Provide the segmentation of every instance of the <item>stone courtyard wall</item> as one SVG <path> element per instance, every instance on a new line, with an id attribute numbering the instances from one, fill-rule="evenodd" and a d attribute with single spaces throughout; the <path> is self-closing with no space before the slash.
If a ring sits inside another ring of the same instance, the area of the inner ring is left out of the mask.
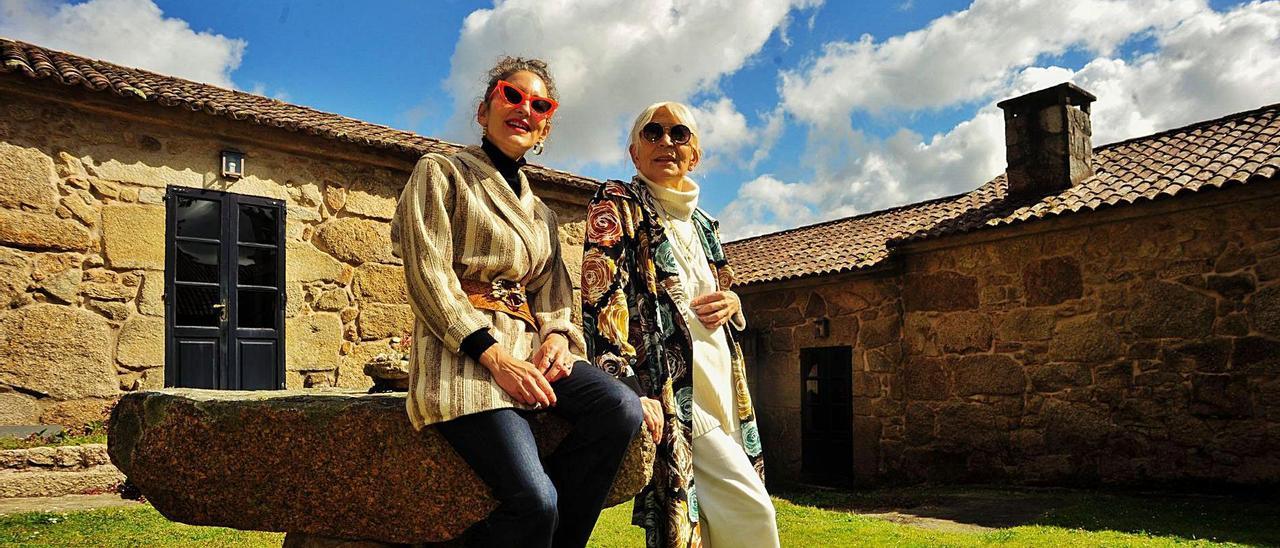
<path id="1" fill-rule="evenodd" d="M 101 418 L 101 410 L 123 392 L 164 386 L 164 346 L 165 186 L 203 188 L 277 199 L 286 202 L 286 384 L 288 388 L 335 386 L 362 389 L 370 384 L 361 367 L 370 357 L 389 349 L 390 338 L 410 330 L 412 321 L 400 261 L 390 254 L 390 222 L 400 190 L 416 158 L 377 152 L 324 139 L 147 104 L 118 107 L 68 91 L 70 101 L 48 100 L 0 86 L 0 424 L 54 423 L 72 427 Z M 561 214 L 561 237 L 569 255 L 581 244 L 586 197 L 534 184 L 549 205 Z M 233 181 L 219 177 L 219 151 L 229 146 L 247 152 L 246 177 Z"/>
<path id="2" fill-rule="evenodd" d="M 758 385 L 766 459 L 775 480 L 798 481 L 800 456 L 799 349 L 818 346 L 853 345 L 854 477 L 858 483 L 982 481 L 1057 484 L 1280 484 L 1280 216 L 1280 197 L 1273 188 L 1244 188 L 1209 196 L 1196 196 L 928 241 L 901 249 L 890 272 L 844 275 L 742 290 L 748 318 L 759 331 L 757 352 L 748 358 Z M 813 317 L 830 317 L 831 336 L 814 341 Z"/>
<path id="3" fill-rule="evenodd" d="M 767 476 L 772 480 L 796 481 L 801 478 L 801 418 L 800 351 L 805 348 L 845 346 L 853 347 L 853 407 L 854 461 L 850 463 L 857 478 L 874 477 L 879 473 L 879 457 L 883 418 L 893 414 L 892 409 L 898 404 L 889 394 L 901 355 L 899 292 L 895 277 L 873 274 L 860 276 L 836 275 L 831 282 L 757 292 L 746 290 L 740 293 L 755 345 L 746 344 L 746 358 L 766 456 Z M 819 338 L 814 321 L 818 318 L 828 318 L 830 335 Z M 877 414 L 874 409 L 888 409 Z"/>

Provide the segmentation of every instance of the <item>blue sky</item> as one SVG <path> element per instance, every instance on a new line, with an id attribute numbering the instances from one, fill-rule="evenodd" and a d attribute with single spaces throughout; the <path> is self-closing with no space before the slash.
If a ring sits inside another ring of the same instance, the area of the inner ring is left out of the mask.
<path id="1" fill-rule="evenodd" d="M 485 68 L 501 53 L 547 57 L 561 86 L 562 106 L 546 155 L 533 161 L 599 178 L 626 178 L 632 173 L 623 148 L 630 117 L 652 101 L 674 98 L 698 108 L 708 163 L 695 176 L 703 185 L 702 207 L 717 216 L 731 239 L 971 190 L 1004 169 L 1002 121 L 994 102 L 1069 79 L 1100 96 L 1093 113 L 1096 145 L 1280 101 L 1280 2 L 1177 0 L 1013 0 L 872 2 L 819 0 L 653 1 L 612 0 L 467 2 L 457 1 L 326 1 L 0 0 L 0 34 L 134 66 L 228 86 L 411 131 L 466 143 L 477 138 L 468 114 Z"/>

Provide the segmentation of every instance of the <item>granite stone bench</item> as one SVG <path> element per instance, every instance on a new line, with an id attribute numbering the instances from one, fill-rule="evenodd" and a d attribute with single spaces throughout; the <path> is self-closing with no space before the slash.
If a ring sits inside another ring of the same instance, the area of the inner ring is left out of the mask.
<path id="1" fill-rule="evenodd" d="M 108 446 L 111 460 L 164 516 L 182 523 L 290 533 L 286 545 L 315 544 L 320 537 L 389 543 L 441 542 L 455 537 L 496 507 L 487 487 L 432 427 L 416 433 L 406 417 L 404 393 L 370 394 L 351 391 L 264 391 L 256 392 L 170 389 L 126 394 L 115 408 L 110 419 Z M 654 456 L 653 442 L 642 434 L 634 440 L 607 501 L 610 507 L 632 498 L 648 482 Z M 567 433 L 567 422 L 549 414 L 538 414 L 534 424 L 540 450 L 545 456 Z"/>

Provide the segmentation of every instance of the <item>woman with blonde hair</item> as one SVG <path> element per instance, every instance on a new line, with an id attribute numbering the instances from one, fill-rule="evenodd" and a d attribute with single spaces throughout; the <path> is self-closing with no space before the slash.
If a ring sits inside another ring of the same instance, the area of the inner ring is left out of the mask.
<path id="1" fill-rule="evenodd" d="M 411 360 L 407 411 L 414 428 L 435 427 L 490 488 L 499 506 L 466 534 L 468 546 L 585 546 L 628 445 L 641 426 L 642 412 L 636 396 L 619 382 L 591 366 L 573 367 L 583 353 L 582 332 L 571 322 L 572 286 L 560 253 L 557 216 L 534 195 L 522 170 L 526 151 L 541 149 L 557 107 L 554 83 L 542 60 L 506 57 L 492 69 L 475 117 L 482 131 L 481 143 L 447 155 L 428 154 L 420 159 L 402 193 L 392 224 L 393 251 L 404 260 L 409 299 L 416 317 Z M 528 421 L 533 410 L 548 410 L 567 419 L 573 428 L 551 454 L 541 461 Z"/>
<path id="2" fill-rule="evenodd" d="M 645 528 L 648 547 L 712 546 L 716 548 L 779 546 L 774 511 L 764 485 L 760 441 L 736 334 L 746 328 L 738 296 L 730 289 L 734 277 L 722 251 L 717 222 L 697 207 L 699 187 L 688 175 L 702 159 L 697 123 L 689 106 L 668 101 L 647 107 L 634 121 L 628 148 L 637 172 L 630 182 L 607 181 L 589 204 L 581 283 L 584 329 L 591 361 L 599 368 L 639 387 L 646 425 L 659 446 L 652 481 L 636 499 L 632 522 Z"/>

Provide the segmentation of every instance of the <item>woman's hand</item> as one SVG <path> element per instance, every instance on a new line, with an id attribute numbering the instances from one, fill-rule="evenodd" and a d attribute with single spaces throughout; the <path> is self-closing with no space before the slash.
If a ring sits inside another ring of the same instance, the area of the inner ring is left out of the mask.
<path id="1" fill-rule="evenodd" d="M 480 363 L 489 370 L 495 381 L 506 393 L 521 403 L 543 407 L 549 407 L 556 404 L 556 396 L 549 383 L 540 370 L 528 361 L 516 359 L 500 346 L 495 344 L 490 346 L 480 357 Z"/>
<path id="2" fill-rule="evenodd" d="M 551 333 L 543 342 L 539 349 L 531 356 L 530 361 L 543 375 L 548 383 L 554 382 L 570 375 L 572 368 L 572 357 L 568 350 L 568 340 L 562 333 Z"/>
<path id="3" fill-rule="evenodd" d="M 719 291 L 702 295 L 693 299 L 690 303 L 700 322 L 709 330 L 714 330 L 726 324 L 741 308 L 741 304 L 737 295 L 732 291 Z"/>
<path id="4" fill-rule="evenodd" d="M 661 405 L 659 401 L 646 397 L 641 397 L 640 399 L 643 409 L 644 421 L 653 438 L 655 444 L 660 443 L 661 438 L 664 425 L 664 419 Z"/>

